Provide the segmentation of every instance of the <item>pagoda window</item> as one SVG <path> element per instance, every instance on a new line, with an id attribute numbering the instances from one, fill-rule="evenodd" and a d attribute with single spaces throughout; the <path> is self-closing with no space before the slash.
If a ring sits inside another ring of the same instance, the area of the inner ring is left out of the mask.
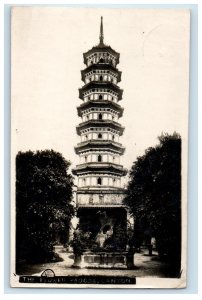
<path id="1" fill-rule="evenodd" d="M 98 116 L 98 119 L 101 120 L 102 120 L 102 117 L 103 119 L 101 112 Z"/>
<path id="2" fill-rule="evenodd" d="M 115 137 L 116 136 L 112 135 L 112 139 L 114 142 Z"/>
<path id="3" fill-rule="evenodd" d="M 99 100 L 102 100 L 103 98 L 103 96 L 101 95 L 99 95 Z"/>
<path id="4" fill-rule="evenodd" d="M 97 184 L 100 185 L 102 185 L 102 179 L 99 177 L 97 180 Z"/>
<path id="5" fill-rule="evenodd" d="M 83 185 L 86 185 L 86 179 L 84 177 L 83 181 Z"/>
<path id="6" fill-rule="evenodd" d="M 103 81 L 103 76 L 100 76 L 100 81 Z"/>
<path id="7" fill-rule="evenodd" d="M 88 135 L 85 136 L 86 140 L 88 140 Z"/>
<path id="8" fill-rule="evenodd" d="M 98 61 L 101 63 L 105 62 L 104 61 L 104 59 L 102 58 Z"/>
<path id="9" fill-rule="evenodd" d="M 98 135 L 99 140 L 100 139 L 102 139 L 102 134 L 100 132 Z"/>
<path id="10" fill-rule="evenodd" d="M 85 156 L 85 162 L 87 162 L 87 156 Z"/>
<path id="11" fill-rule="evenodd" d="M 101 162 L 102 160 L 102 156 L 100 155 L 98 155 L 98 162 Z"/>
<path id="12" fill-rule="evenodd" d="M 93 196 L 90 196 L 89 200 L 89 204 L 93 204 Z"/>
<path id="13" fill-rule="evenodd" d="M 100 204 L 104 204 L 104 196 L 103 195 L 99 195 L 99 200 Z"/>

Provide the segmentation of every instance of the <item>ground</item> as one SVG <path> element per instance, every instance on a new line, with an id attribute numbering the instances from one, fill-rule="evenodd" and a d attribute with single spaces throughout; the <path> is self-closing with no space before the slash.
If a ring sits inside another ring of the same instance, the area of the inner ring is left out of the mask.
<path id="1" fill-rule="evenodd" d="M 56 248 L 56 252 L 63 260 L 59 262 L 54 262 L 42 264 L 34 264 L 34 265 L 22 263 L 18 265 L 17 272 L 18 275 L 41 275 L 42 272 L 47 269 L 51 269 L 54 270 L 56 276 L 81 275 L 102 275 L 125 276 L 148 277 L 160 277 L 158 278 L 167 277 L 174 277 L 170 264 L 166 262 L 162 262 L 158 257 L 157 252 L 153 251 L 152 257 L 148 255 L 148 249 L 142 250 L 141 249 L 141 253 L 136 253 L 134 256 L 134 262 L 135 268 L 132 270 L 96 269 L 83 269 L 71 268 L 74 261 L 74 257 L 73 253 L 68 253 L 67 250 L 62 247 Z"/>

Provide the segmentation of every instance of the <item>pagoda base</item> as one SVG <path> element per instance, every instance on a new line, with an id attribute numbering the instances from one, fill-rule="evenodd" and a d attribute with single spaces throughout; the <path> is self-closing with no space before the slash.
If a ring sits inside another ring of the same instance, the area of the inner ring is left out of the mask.
<path id="1" fill-rule="evenodd" d="M 104 269 L 130 269 L 134 267 L 133 259 L 134 255 L 133 253 L 123 252 L 96 252 L 98 253 L 92 252 L 83 252 L 85 253 L 79 255 L 75 255 L 74 263 L 72 267 L 79 268 L 83 268 Z"/>

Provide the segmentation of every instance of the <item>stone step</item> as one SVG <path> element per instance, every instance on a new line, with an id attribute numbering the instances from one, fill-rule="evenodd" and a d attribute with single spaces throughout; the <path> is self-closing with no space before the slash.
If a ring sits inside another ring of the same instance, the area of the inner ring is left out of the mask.
<path id="1" fill-rule="evenodd" d="M 62 245 L 55 245 L 54 248 L 56 250 L 64 249 L 64 246 Z"/>

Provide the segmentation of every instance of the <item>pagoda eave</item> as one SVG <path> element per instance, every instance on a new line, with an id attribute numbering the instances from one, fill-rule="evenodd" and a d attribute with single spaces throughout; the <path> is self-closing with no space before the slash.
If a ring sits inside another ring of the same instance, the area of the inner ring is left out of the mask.
<path id="1" fill-rule="evenodd" d="M 120 135 L 122 135 L 125 128 L 118 123 L 110 120 L 89 120 L 79 124 L 76 128 L 78 136 L 79 135 L 80 135 L 82 130 L 88 129 L 90 128 L 107 127 L 112 129 L 118 131 Z"/>
<path id="2" fill-rule="evenodd" d="M 85 75 L 90 72 L 96 70 L 100 70 L 100 68 L 103 70 L 108 70 L 113 72 L 117 74 L 118 75 L 117 78 L 117 82 L 120 82 L 121 80 L 121 76 L 122 72 L 120 71 L 112 65 L 110 64 L 102 64 L 102 68 L 100 65 L 101 64 L 94 64 L 89 66 L 86 68 L 87 69 L 81 70 L 81 77 L 82 81 L 86 82 L 85 81 Z"/>
<path id="3" fill-rule="evenodd" d="M 110 151 L 118 154 L 123 155 L 125 151 L 125 148 L 119 143 L 114 142 L 110 140 L 100 140 L 102 141 L 96 140 L 87 140 L 89 141 L 82 142 L 77 145 L 74 149 L 76 154 L 81 154 L 81 153 L 94 150 L 95 151 L 99 151 L 100 148 L 103 151 Z"/>
<path id="4" fill-rule="evenodd" d="M 81 88 L 79 88 L 79 98 L 83 100 L 84 95 L 84 92 L 95 89 L 105 89 L 110 91 L 111 90 L 117 94 L 118 98 L 118 100 L 120 100 L 122 99 L 123 89 L 121 89 L 116 85 L 111 82 L 102 82 L 92 81 L 88 83 Z"/>
<path id="5" fill-rule="evenodd" d="M 104 44 L 102 45 L 99 44 L 99 45 L 93 47 L 89 50 L 87 52 L 83 53 L 84 63 L 85 64 L 87 64 L 87 60 L 88 56 L 92 54 L 98 52 L 99 54 L 99 52 L 103 53 L 103 51 L 107 52 L 115 56 L 117 61 L 117 65 L 119 62 L 120 53 L 119 53 L 114 50 L 109 46 Z"/>
<path id="6" fill-rule="evenodd" d="M 77 189 L 77 193 L 82 194 L 86 194 L 87 191 L 88 193 L 89 194 L 93 194 L 97 193 L 104 194 L 113 194 L 117 195 L 118 194 L 122 194 L 127 195 L 127 190 L 121 187 L 103 186 L 105 185 L 103 185 L 98 188 L 97 186 L 93 186 L 89 185 L 91 186 L 80 187 Z"/>
<path id="7" fill-rule="evenodd" d="M 81 104 L 81 105 L 77 107 L 78 116 L 81 117 L 83 111 L 92 107 L 95 108 L 110 108 L 118 112 L 119 114 L 119 118 L 122 117 L 124 109 L 118 104 L 112 101 L 106 100 L 90 100 L 87 102 L 85 102 Z"/>
<path id="8" fill-rule="evenodd" d="M 114 175 L 123 176 L 127 174 L 127 170 L 122 167 L 119 165 L 112 164 L 108 163 L 103 163 L 101 166 L 101 163 L 87 163 L 85 164 L 77 165 L 75 169 L 72 170 L 72 171 L 74 175 L 91 174 L 93 173 L 106 174 Z"/>

